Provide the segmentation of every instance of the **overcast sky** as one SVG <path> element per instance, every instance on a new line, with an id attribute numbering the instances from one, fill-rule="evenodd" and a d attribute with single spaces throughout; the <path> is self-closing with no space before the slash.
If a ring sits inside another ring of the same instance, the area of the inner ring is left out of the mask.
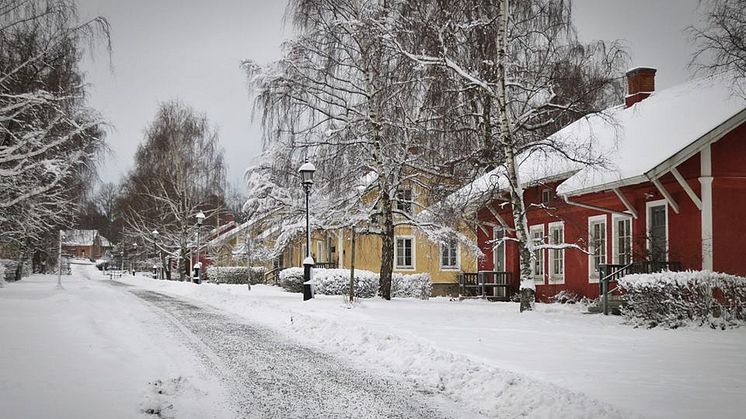
<path id="1" fill-rule="evenodd" d="M 228 180 L 239 186 L 242 173 L 262 148 L 258 125 L 252 122 L 246 80 L 239 63 L 248 57 L 261 63 L 279 59 L 281 41 L 289 36 L 290 30 L 283 27 L 285 0 L 78 0 L 82 17 L 99 15 L 107 17 L 111 23 L 113 51 L 110 64 L 102 52 L 94 60 L 86 59 L 83 68 L 91 85 L 90 102 L 113 125 L 107 139 L 113 154 L 102 166 L 100 173 L 103 180 L 117 182 L 131 167 L 134 153 L 143 136 L 143 130 L 154 116 L 159 102 L 177 98 L 205 113 L 218 128 L 229 168 Z M 683 30 L 698 19 L 697 0 L 574 0 L 575 23 L 582 39 L 622 40 L 629 49 L 633 66 L 651 66 L 658 69 L 655 87 L 662 89 L 680 83 L 690 76 L 686 68 L 691 50 Z"/>

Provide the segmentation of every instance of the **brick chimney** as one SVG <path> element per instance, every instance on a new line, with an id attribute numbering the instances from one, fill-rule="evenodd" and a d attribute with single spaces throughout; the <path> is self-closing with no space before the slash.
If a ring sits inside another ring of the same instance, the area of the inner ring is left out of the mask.
<path id="1" fill-rule="evenodd" d="M 627 108 L 641 101 L 651 95 L 655 89 L 655 75 L 657 70 L 655 68 L 645 67 L 637 67 L 627 71 L 626 75 L 628 84 L 628 93 L 625 99 L 625 104 Z"/>

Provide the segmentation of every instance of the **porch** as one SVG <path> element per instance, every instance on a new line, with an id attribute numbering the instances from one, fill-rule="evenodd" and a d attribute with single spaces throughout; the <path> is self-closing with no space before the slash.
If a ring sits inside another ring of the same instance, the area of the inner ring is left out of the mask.
<path id="1" fill-rule="evenodd" d="M 471 273 L 464 272 L 458 274 L 459 294 L 459 299 L 470 298 L 480 298 L 492 301 L 510 301 L 512 296 L 518 291 L 518 287 L 513 282 L 511 272 L 488 271 L 479 271 L 481 272 Z"/>

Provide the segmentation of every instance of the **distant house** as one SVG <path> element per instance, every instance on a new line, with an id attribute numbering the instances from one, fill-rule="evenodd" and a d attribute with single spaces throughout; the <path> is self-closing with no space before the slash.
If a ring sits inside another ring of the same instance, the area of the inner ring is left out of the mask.
<path id="1" fill-rule="evenodd" d="M 111 250 L 111 245 L 108 239 L 99 234 L 98 230 L 81 230 L 77 229 L 63 231 L 63 236 L 62 247 L 63 253 L 68 254 L 76 258 L 85 258 L 93 260 L 98 259 L 105 255 L 107 250 Z"/>
<path id="2" fill-rule="evenodd" d="M 713 77 L 689 82 L 655 93 L 655 68 L 637 68 L 627 72 L 629 91 L 625 104 L 609 109 L 603 114 L 580 119 L 553 135 L 576 147 L 592 147 L 605 158 L 605 165 L 583 166 L 548 152 L 535 153 L 521 161 L 520 171 L 525 193 L 529 234 L 537 243 L 578 245 L 578 249 L 547 248 L 536 251 L 532 272 L 539 297 L 547 298 L 565 289 L 590 297 L 599 296 L 600 269 L 620 269 L 630 265 L 643 270 L 670 268 L 707 270 L 746 275 L 746 220 L 746 101 L 730 93 L 731 81 L 724 77 Z M 518 247 L 514 241 L 499 239 L 515 235 L 509 200 L 496 198 L 479 210 L 478 242 L 485 255 L 479 266 L 482 271 L 505 272 L 512 276 L 516 291 L 520 269 Z M 494 171 L 477 182 L 499 188 L 505 177 Z"/>

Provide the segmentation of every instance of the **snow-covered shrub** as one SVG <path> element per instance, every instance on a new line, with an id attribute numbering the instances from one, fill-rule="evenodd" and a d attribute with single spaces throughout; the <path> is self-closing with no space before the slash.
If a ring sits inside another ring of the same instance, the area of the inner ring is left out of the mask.
<path id="1" fill-rule="evenodd" d="M 0 275 L 6 282 L 16 281 L 16 272 L 18 265 L 17 261 L 5 259 L 0 259 L 0 264 L 3 268 L 3 273 L 4 274 Z"/>
<path id="2" fill-rule="evenodd" d="M 432 282 L 429 273 L 420 273 L 410 275 L 392 274 L 391 296 L 395 298 L 412 298 L 427 299 L 430 297 L 432 288 Z"/>
<path id="3" fill-rule="evenodd" d="M 346 269 L 313 269 L 313 281 L 315 293 L 327 295 L 349 295 L 350 270 Z M 361 298 L 370 298 L 376 295 L 379 285 L 379 274 L 369 271 L 355 269 L 355 296 Z"/>
<path id="4" fill-rule="evenodd" d="M 622 310 L 627 322 L 636 326 L 675 328 L 689 324 L 706 325 L 715 328 L 733 327 L 746 322 L 746 278 L 706 271 L 669 272 L 629 275 L 620 279 L 619 283 L 625 293 L 627 304 Z"/>
<path id="5" fill-rule="evenodd" d="M 279 283 L 282 288 L 290 292 L 303 292 L 304 272 L 304 268 L 294 267 L 282 270 L 279 275 Z"/>
<path id="6" fill-rule="evenodd" d="M 264 275 L 267 269 L 263 267 L 251 267 L 243 266 L 221 267 L 211 266 L 207 268 L 207 276 L 211 282 L 217 283 L 234 284 L 246 284 L 248 283 L 252 285 L 262 283 L 264 282 Z"/>
<path id="7" fill-rule="evenodd" d="M 581 301 L 583 298 L 576 293 L 572 291 L 566 290 L 562 290 L 553 296 L 549 297 L 550 303 L 571 304 L 575 304 Z"/>

